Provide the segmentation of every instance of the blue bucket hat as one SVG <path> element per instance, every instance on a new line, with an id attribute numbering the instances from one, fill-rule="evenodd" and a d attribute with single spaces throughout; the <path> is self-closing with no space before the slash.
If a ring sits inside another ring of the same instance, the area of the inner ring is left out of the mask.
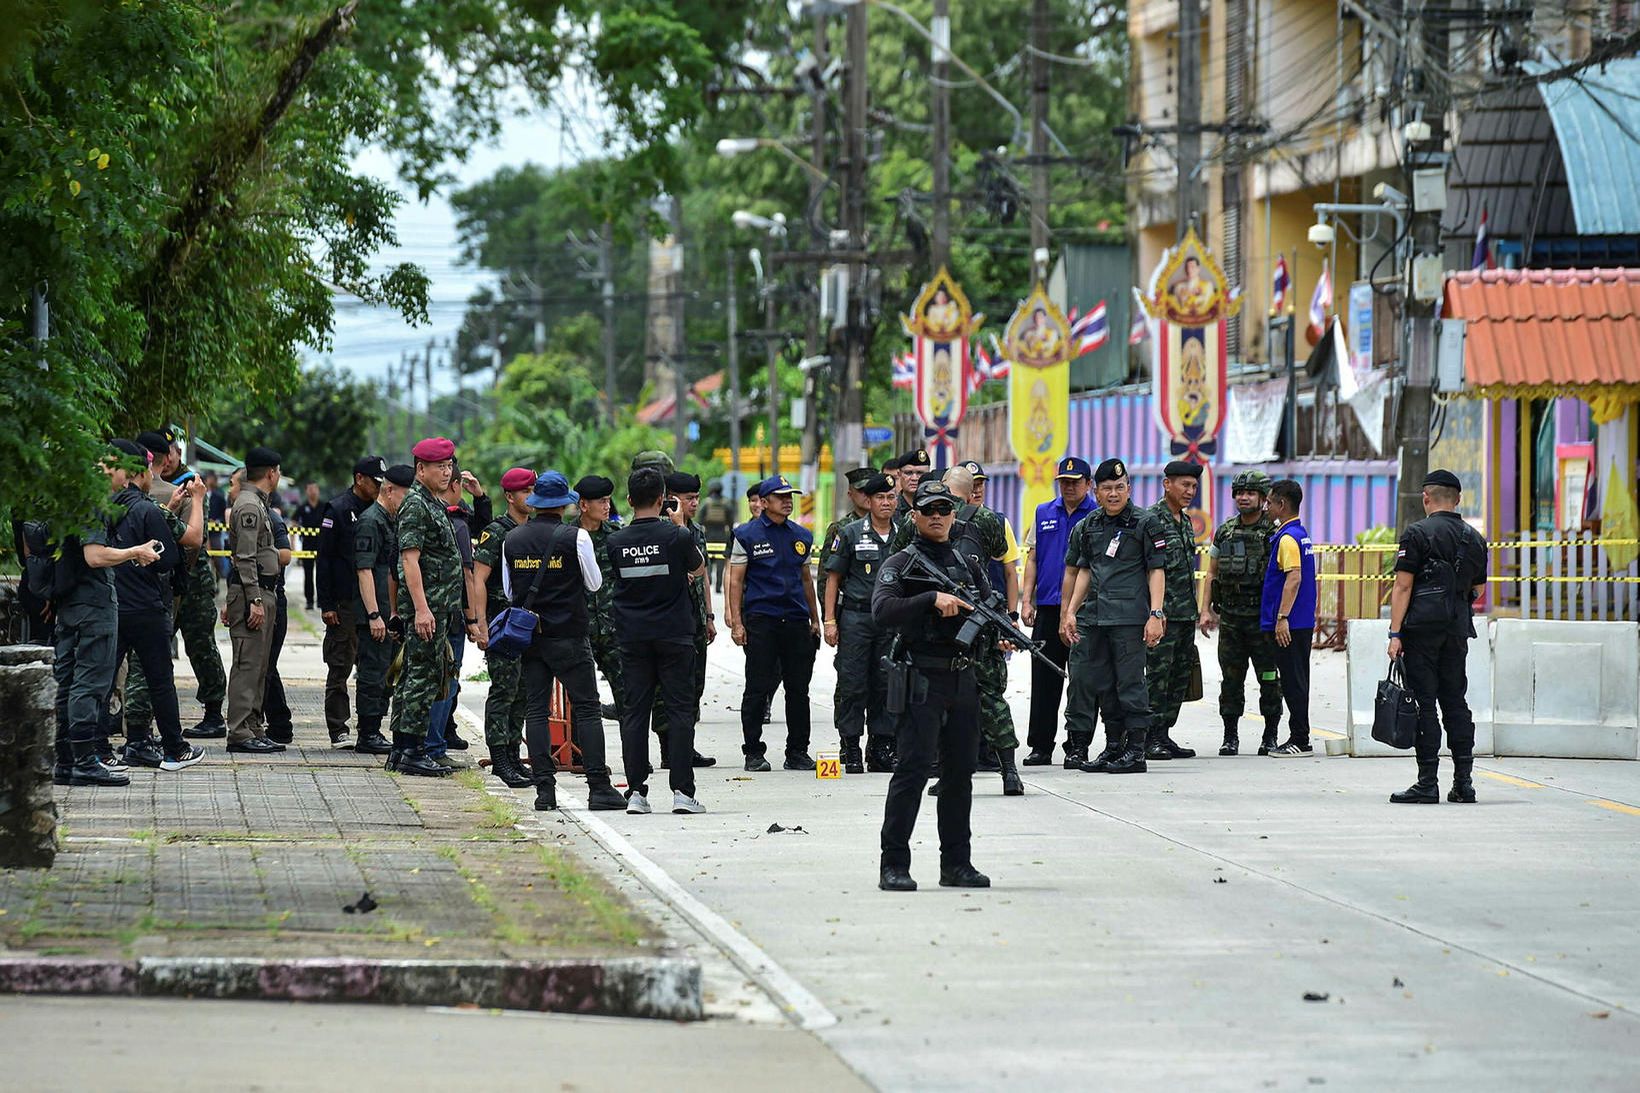
<path id="1" fill-rule="evenodd" d="M 536 479 L 531 494 L 525 501 L 525 506 L 540 509 L 552 509 L 578 503 L 579 497 L 569 486 L 565 475 L 555 470 L 549 470 L 541 473 Z"/>

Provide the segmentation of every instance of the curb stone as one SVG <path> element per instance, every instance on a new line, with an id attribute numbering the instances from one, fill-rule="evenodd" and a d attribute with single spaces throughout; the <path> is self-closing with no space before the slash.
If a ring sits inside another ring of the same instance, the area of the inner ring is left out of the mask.
<path id="1" fill-rule="evenodd" d="M 545 961 L 402 961 L 337 958 L 288 959 L 151 957 L 131 960 L 44 957 L 40 958 L 0 958 L 0 993 L 82 994 L 326 1002 L 363 1002 L 423 1006 L 473 1005 L 478 1007 L 691 1021 L 704 1018 L 701 967 L 695 959 L 650 957 Z"/>

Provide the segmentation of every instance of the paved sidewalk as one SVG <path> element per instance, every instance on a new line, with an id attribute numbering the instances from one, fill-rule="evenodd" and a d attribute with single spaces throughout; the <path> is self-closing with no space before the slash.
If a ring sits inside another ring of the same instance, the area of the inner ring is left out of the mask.
<path id="1" fill-rule="evenodd" d="M 218 741 L 207 741 L 207 760 L 181 773 L 132 769 L 130 786 L 118 789 L 58 788 L 66 838 L 54 870 L 0 872 L 0 955 L 126 957 L 213 956 L 524 960 L 652 951 L 653 931 L 624 902 L 557 848 L 527 838 L 513 828 L 521 809 L 483 792 L 477 770 L 438 780 L 403 778 L 384 771 L 381 758 L 329 749 L 322 718 L 322 681 L 287 679 L 299 744 L 274 756 L 229 756 Z M 346 911 L 367 891 L 379 907 L 366 913 Z"/>

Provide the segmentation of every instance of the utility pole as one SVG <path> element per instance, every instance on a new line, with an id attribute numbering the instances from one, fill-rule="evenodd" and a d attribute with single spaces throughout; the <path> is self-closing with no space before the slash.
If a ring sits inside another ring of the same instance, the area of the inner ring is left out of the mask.
<path id="1" fill-rule="evenodd" d="M 688 449 L 687 421 L 688 407 L 688 386 L 686 372 L 686 348 L 684 326 L 685 317 L 683 268 L 684 260 L 683 233 L 681 217 L 681 202 L 675 195 L 669 198 L 669 218 L 673 241 L 673 259 L 669 273 L 668 307 L 672 309 L 673 325 L 670 352 L 675 384 L 674 433 L 674 459 L 681 462 Z"/>
<path id="2" fill-rule="evenodd" d="M 933 100 L 932 107 L 932 244 L 931 265 L 935 271 L 950 264 L 950 118 L 949 55 L 950 33 L 949 0 L 934 0 L 931 30 L 935 41 L 932 47 L 931 67 Z M 1035 237 L 1034 216 L 1038 209 L 1033 207 L 1033 241 Z M 1047 0 L 1035 0 L 1040 7 Z"/>
<path id="3" fill-rule="evenodd" d="M 1030 134 L 1031 176 L 1030 233 L 1032 281 L 1037 282 L 1046 281 L 1048 264 L 1041 257 L 1049 247 L 1049 190 L 1048 143 L 1046 129 L 1048 109 L 1049 67 L 1047 56 L 1049 11 L 1048 0 L 1033 0 L 1030 21 L 1030 39 L 1032 47 L 1030 63 L 1032 125 Z"/>
<path id="4" fill-rule="evenodd" d="M 404 429 L 407 439 L 406 449 L 416 444 L 415 427 L 413 418 L 415 395 L 415 375 L 416 361 L 414 355 L 405 350 L 400 359 L 405 371 L 407 386 L 406 399 L 404 405 Z"/>
<path id="5" fill-rule="evenodd" d="M 735 273 L 735 249 L 732 245 L 727 248 L 725 266 L 726 272 L 727 347 L 730 414 L 729 419 L 730 459 L 730 488 L 726 491 L 732 503 L 737 503 L 736 494 L 739 480 L 741 445 L 741 395 L 738 338 L 738 306 Z"/>
<path id="6" fill-rule="evenodd" d="M 394 363 L 389 359 L 386 369 L 385 393 L 388 410 L 383 419 L 381 426 L 383 433 L 383 448 L 393 452 L 400 450 L 395 441 L 394 415 L 392 409 L 397 397 L 397 375 Z"/>
<path id="7" fill-rule="evenodd" d="M 769 393 L 768 420 L 767 430 L 771 456 L 769 474 L 780 474 L 780 407 L 778 365 L 779 356 L 777 341 L 773 335 L 776 318 L 776 302 L 771 270 L 764 283 L 764 342 L 767 359 L 767 378 Z"/>
<path id="8" fill-rule="evenodd" d="M 599 243 L 599 263 L 602 280 L 603 328 L 602 332 L 605 379 L 605 401 L 608 423 L 612 428 L 616 423 L 618 399 L 617 390 L 615 342 L 615 294 L 612 265 L 612 223 L 606 219 L 602 226 Z"/>
<path id="9" fill-rule="evenodd" d="M 845 163 L 844 216 L 850 253 L 848 314 L 846 328 L 847 347 L 834 440 L 834 511 L 840 514 L 847 501 L 846 472 L 863 464 L 863 378 L 867 348 L 867 265 L 865 261 L 865 185 L 866 165 L 868 5 L 862 3 L 849 6 L 846 17 Z"/>
<path id="10" fill-rule="evenodd" d="M 1201 171 L 1201 19 L 1200 0 L 1178 0 L 1179 74 L 1177 96 L 1178 149 L 1177 162 L 1177 210 L 1176 237 L 1182 239 L 1191 226 L 1200 224 L 1206 208 L 1206 180 Z M 1035 0 L 1040 6 L 1045 0 Z"/>
<path id="11" fill-rule="evenodd" d="M 1397 419 L 1398 450 L 1397 527 L 1399 531 L 1424 517 L 1421 498 L 1423 477 L 1428 473 L 1436 339 L 1436 314 L 1439 298 L 1441 255 L 1440 224 L 1444 204 L 1446 91 L 1435 74 L 1446 69 L 1448 62 L 1447 24 L 1438 19 L 1425 23 L 1421 8 L 1407 7 L 1410 22 L 1405 39 L 1408 51 L 1406 104 L 1422 103 L 1427 139 L 1407 142 L 1407 161 L 1415 179 L 1419 171 L 1438 170 L 1441 176 L 1442 201 L 1418 203 L 1422 188 L 1415 183 L 1411 189 L 1413 204 L 1411 221 L 1412 257 L 1407 271 L 1406 321 L 1410 325 L 1405 340 L 1404 382 Z M 1421 300 L 1412 289 L 1433 276 L 1434 298 Z M 1417 274 L 1420 264 L 1426 266 L 1423 278 Z"/>
<path id="12" fill-rule="evenodd" d="M 426 435 L 432 435 L 434 430 L 432 410 L 433 396 L 432 369 L 432 361 L 436 346 L 436 338 L 430 337 L 427 344 L 426 353 L 423 359 L 425 388 L 425 407 L 423 425 Z"/>

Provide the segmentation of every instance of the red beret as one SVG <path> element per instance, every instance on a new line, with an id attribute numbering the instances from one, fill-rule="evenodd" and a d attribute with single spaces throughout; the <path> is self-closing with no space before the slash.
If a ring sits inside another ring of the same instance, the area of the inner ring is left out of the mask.
<path id="1" fill-rule="evenodd" d="M 500 486 L 503 491 L 512 491 L 532 488 L 536 479 L 535 473 L 531 469 L 516 467 L 505 472 L 500 479 Z"/>
<path id="2" fill-rule="evenodd" d="M 450 440 L 442 436 L 424 439 L 416 444 L 412 449 L 412 455 L 416 460 L 424 462 L 439 462 L 453 458 L 455 453 L 455 444 Z"/>

